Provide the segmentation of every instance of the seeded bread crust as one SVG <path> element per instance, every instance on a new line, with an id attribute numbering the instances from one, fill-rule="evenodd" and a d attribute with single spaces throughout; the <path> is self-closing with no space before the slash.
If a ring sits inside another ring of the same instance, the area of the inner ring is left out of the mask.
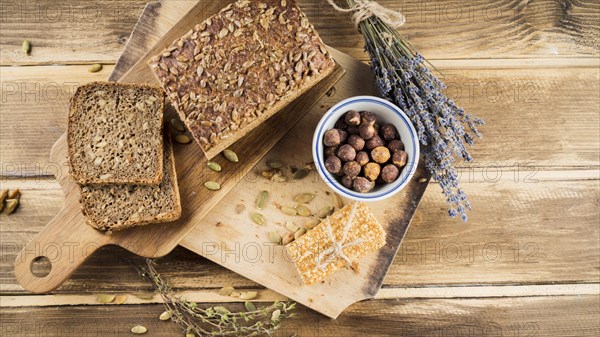
<path id="1" fill-rule="evenodd" d="M 224 8 L 218 13 L 198 25 L 151 60 L 149 64 L 171 101 L 194 138 L 209 158 L 221 152 L 323 79 L 335 69 L 335 63 L 318 34 L 300 9 L 293 0 L 268 0 L 256 1 L 240 0 Z"/>
<path id="2" fill-rule="evenodd" d="M 77 183 L 87 185 L 128 184 L 158 185 L 162 179 L 163 141 L 162 130 L 165 94 L 160 87 L 146 85 L 103 82 L 92 82 L 79 87 L 70 102 L 67 137 L 69 159 L 72 177 Z"/>
<path id="3" fill-rule="evenodd" d="M 169 137 L 169 133 L 166 129 L 166 139 L 164 143 L 164 151 L 163 166 L 164 174 L 159 186 L 137 185 L 113 185 L 91 186 L 80 186 L 81 194 L 80 202 L 82 211 L 86 219 L 87 224 L 108 234 L 136 226 L 174 221 L 180 218 L 182 211 L 172 146 Z"/>

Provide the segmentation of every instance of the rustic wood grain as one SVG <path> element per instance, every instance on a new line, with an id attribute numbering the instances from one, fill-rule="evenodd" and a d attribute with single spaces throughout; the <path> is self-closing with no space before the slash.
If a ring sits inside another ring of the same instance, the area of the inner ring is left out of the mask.
<path id="1" fill-rule="evenodd" d="M 143 55 L 155 45 L 182 17 L 186 13 L 199 1 L 193 0 L 180 0 L 175 1 L 149 2 L 143 12 L 134 28 L 125 48 L 119 57 L 116 66 L 109 79 L 111 81 L 116 81 L 122 77 L 126 71 L 135 65 Z M 208 8 L 200 13 L 197 20 L 203 20 L 207 17 L 209 12 L 217 12 Z M 203 2 L 202 3 L 205 7 L 218 5 L 218 2 Z M 160 16 L 160 20 L 156 19 Z"/>
<path id="2" fill-rule="evenodd" d="M 463 184 L 472 199 L 479 201 L 467 226 L 447 219 L 438 186 L 430 186 L 403 246 L 393 264 L 379 297 L 403 298 L 402 286 L 414 287 L 409 297 L 430 291 L 451 291 L 463 285 L 485 284 L 499 294 L 506 289 L 495 284 L 562 284 L 597 285 L 599 268 L 597 212 L 598 160 L 598 70 L 600 5 L 594 1 L 474 1 L 468 2 L 380 0 L 384 5 L 403 9 L 410 22 L 401 31 L 446 74 L 451 93 L 468 110 L 484 116 L 491 123 L 483 129 L 486 137 L 474 149 L 478 162 L 463 169 Z M 87 74 L 87 66 L 47 67 L 0 67 L 3 100 L 0 109 L 0 136 L 1 188 L 25 187 L 23 203 L 12 217 L 0 216 L 0 293 L 21 295 L 24 291 L 15 281 L 11 265 L 17 252 L 60 210 L 62 193 L 54 180 L 47 180 L 54 167 L 48 164 L 48 154 L 54 141 L 65 131 L 64 119 L 69 87 L 106 77 L 113 67 L 107 64 L 101 74 Z M 593 296 L 520 297 L 528 294 L 500 299 L 427 299 L 377 300 L 356 304 L 335 322 L 304 309 L 288 335 L 300 328 L 300 336 L 368 335 L 437 336 L 501 335 L 506 336 L 598 336 L 600 298 Z M 24 18 L 14 4 L 45 5 L 34 1 L 2 3 L 1 14 L 0 65 L 115 63 L 146 1 L 62 1 L 60 6 L 72 6 L 73 19 L 50 22 L 53 10 L 36 22 L 31 6 Z M 151 328 L 150 335 L 180 335 L 174 325 L 155 321 L 162 308 L 161 304 L 123 307 L 90 306 L 2 309 L 2 333 L 18 336 L 37 334 L 53 336 L 74 335 L 125 334 L 140 321 Z M 148 284 L 141 281 L 129 263 L 143 262 L 140 258 L 118 247 L 104 247 L 87 261 L 56 294 L 89 294 L 90 287 L 99 292 L 131 292 L 149 290 Z M 179 247 L 159 262 L 163 273 L 182 289 L 212 291 L 224 285 L 261 289 L 257 284 Z M 346 16 L 332 12 L 326 3 L 304 0 L 299 2 L 329 44 L 365 61 L 361 38 L 352 28 Z M 192 0 L 164 0 L 174 23 L 179 6 L 192 6 Z M 82 8 L 98 8 L 108 14 L 83 23 Z M 24 57 L 19 49 L 23 38 L 33 40 L 33 56 Z M 503 258 L 494 260 L 495 243 L 499 243 Z M 496 83 L 500 86 L 502 99 L 495 99 Z M 456 259 L 456 247 L 460 246 L 461 257 Z M 503 178 L 494 180 L 499 170 Z M 488 296 L 477 291 L 473 296 Z M 547 136 L 551 146 L 544 146 Z"/>
<path id="3" fill-rule="evenodd" d="M 336 320 L 331 320 L 301 306 L 297 310 L 298 316 L 285 321 L 276 336 L 295 336 L 302 337 L 312 336 L 327 337 L 342 336 L 346 337 L 363 336 L 381 337 L 386 336 L 420 336 L 554 336 L 558 337 L 577 336 L 597 336 L 600 331 L 598 305 L 600 298 L 596 295 L 577 296 L 512 297 L 483 299 L 432 299 L 376 300 L 358 303 L 349 308 L 345 314 Z M 28 336 L 38 333 L 45 336 L 86 335 L 120 336 L 128 334 L 132 326 L 139 324 L 148 327 L 148 336 L 181 336 L 181 330 L 175 323 L 159 321 L 158 317 L 164 308 L 161 304 L 111 306 L 106 305 L 35 308 L 3 308 L 3 332 L 15 337 Z M 242 304 L 224 304 L 232 310 L 244 310 Z M 565 315 L 556 313 L 570 313 Z"/>
<path id="4" fill-rule="evenodd" d="M 498 69 L 441 69 L 446 75 L 445 80 L 449 86 L 448 93 L 468 111 L 484 118 L 489 124 L 481 128 L 485 138 L 477 141 L 471 151 L 477 162 L 470 166 L 509 167 L 517 163 L 534 165 L 543 169 L 547 167 L 597 167 L 599 151 L 599 116 L 597 112 L 600 108 L 599 68 L 545 68 L 532 70 L 524 68 Z M 103 70 L 102 75 L 89 74 L 84 66 L 62 67 L 3 67 L 1 83 L 5 100 L 0 107 L 0 117 L 3 125 L 11 125 L 0 129 L 0 148 L 3 176 L 32 176 L 44 174 L 44 168 L 50 165 L 48 155 L 51 147 L 66 128 L 66 111 L 69 94 L 77 85 L 106 76 L 110 69 Z M 335 104 L 335 100 L 327 99 L 323 104 L 325 108 Z M 366 67 L 356 76 L 369 76 Z"/>
<path id="5" fill-rule="evenodd" d="M 515 182 L 515 171 L 503 171 L 502 177 L 498 182 L 486 181 L 480 176 L 473 183 L 464 178 L 463 186 L 474 202 L 474 209 L 467 224 L 462 224 L 447 217 L 439 187 L 434 184 L 427 189 L 413 222 L 384 282 L 384 287 L 462 284 L 508 284 L 575 283 L 597 282 L 599 275 L 597 267 L 600 262 L 599 245 L 597 180 L 560 180 L 553 174 L 540 172 L 524 181 L 531 172 L 522 171 Z M 8 293 L 24 293 L 23 289 L 15 281 L 12 266 L 16 254 L 52 217 L 61 207 L 61 193 L 56 183 L 10 180 L 2 184 L 2 188 L 20 187 L 24 190 L 21 208 L 11 217 L 2 216 L 0 282 L 2 291 Z M 128 262 L 143 263 L 141 259 L 121 249 L 106 246 L 89 259 L 56 293 L 75 293 L 85 291 L 92 285 L 98 291 L 132 291 L 145 286 Z M 176 287 L 188 289 L 217 288 L 230 284 L 239 287 L 257 287 L 257 284 L 200 257 L 183 248 L 178 248 L 171 254 L 159 260 L 163 273 L 172 280 Z M 98 279 L 99 272 L 105 276 Z"/>
<path id="6" fill-rule="evenodd" d="M 508 0 L 485 0 L 448 2 L 443 0 L 418 1 L 379 0 L 381 4 L 392 9 L 400 10 L 407 16 L 407 24 L 400 30 L 428 59 L 476 59 L 487 60 L 486 65 L 495 64 L 493 58 L 521 59 L 534 57 L 539 58 L 594 57 L 600 53 L 599 32 L 600 5 L 595 0 L 558 2 L 550 0 L 532 1 Z M 0 34 L 0 65 L 27 64 L 65 64 L 99 62 L 112 63 L 118 58 L 147 1 L 143 0 L 111 1 L 94 0 L 90 1 L 72 0 L 49 4 L 33 0 L 21 1 L 7 1 L 1 12 L 3 28 Z M 365 59 L 362 38 L 353 27 L 347 15 L 336 13 L 325 1 L 301 0 L 299 4 L 322 35 L 327 44 L 360 59 Z M 22 39 L 29 39 L 33 45 L 32 56 L 25 56 L 21 51 Z M 183 7 L 191 5 L 189 0 L 164 0 Z M 221 2 L 215 0 L 204 1 L 209 7 Z"/>

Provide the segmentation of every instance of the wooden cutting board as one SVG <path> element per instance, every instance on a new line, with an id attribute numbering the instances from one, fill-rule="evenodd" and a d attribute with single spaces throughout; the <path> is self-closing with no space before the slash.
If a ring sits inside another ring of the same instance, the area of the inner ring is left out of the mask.
<path id="1" fill-rule="evenodd" d="M 179 221 L 130 229 L 107 236 L 87 225 L 80 210 L 78 186 L 70 179 L 68 172 L 66 134 L 60 138 L 51 150 L 51 162 L 57 163 L 60 170 L 55 174 L 65 194 L 64 207 L 55 218 L 22 249 L 15 262 L 15 276 L 23 287 L 33 292 L 48 292 L 59 286 L 97 249 L 106 245 L 118 245 L 132 252 L 145 257 L 160 257 L 170 252 L 192 228 L 200 222 L 209 212 L 281 138 L 344 75 L 343 69 L 338 65 L 332 74 L 267 121 L 230 147 L 240 158 L 239 164 L 230 163 L 221 156 L 212 159 L 223 167 L 222 173 L 214 173 L 206 167 L 207 158 L 195 143 L 187 145 L 175 145 L 175 159 L 183 212 Z M 123 62 L 117 65 L 115 73 L 127 72 L 120 78 L 119 82 L 156 83 L 147 63 L 148 59 L 189 30 L 205 16 L 218 11 L 223 4 L 208 6 L 199 2 L 190 9 L 185 5 L 186 11 L 167 33 L 153 33 L 151 28 L 157 26 L 151 15 L 142 15 L 130 42 L 127 46 L 127 55 L 137 55 L 138 62 L 126 70 L 127 64 Z M 51 262 L 51 271 L 42 278 L 33 274 L 32 263 L 45 257 Z M 152 34 L 159 37 L 151 49 L 143 48 L 145 40 L 138 43 L 135 38 L 143 39 Z M 214 192 L 208 191 L 203 184 L 210 180 L 221 182 L 221 190 Z M 174 111 L 166 111 L 167 116 L 174 115 Z M 157 7 L 147 6 L 146 10 Z"/>
<path id="2" fill-rule="evenodd" d="M 387 244 L 383 249 L 361 261 L 359 275 L 347 270 L 337 273 L 325 283 L 308 287 L 303 285 L 292 262 L 287 260 L 282 247 L 270 243 L 266 233 L 271 231 L 286 233 L 285 222 L 302 225 L 308 218 L 286 216 L 277 209 L 273 203 L 294 206 L 293 196 L 300 193 L 314 193 L 318 196 L 308 205 L 315 213 L 320 207 L 333 205 L 333 193 L 314 171 L 304 179 L 296 181 L 291 179 L 285 183 L 277 183 L 264 179 L 260 172 L 266 168 L 266 160 L 280 160 L 288 166 L 301 167 L 312 161 L 311 142 L 315 126 L 325 111 L 332 105 L 343 99 L 357 95 L 377 95 L 368 66 L 336 50 L 330 49 L 335 59 L 346 70 L 346 74 L 336 85 L 330 96 L 322 99 L 236 186 L 234 190 L 230 191 L 182 241 L 181 245 L 221 265 L 330 317 L 335 318 L 348 306 L 358 301 L 374 297 L 380 288 L 428 183 L 418 181 L 427 175 L 421 162 L 413 179 L 401 193 L 386 201 L 368 204 L 387 231 Z M 142 15 L 159 24 L 165 24 L 174 17 L 188 12 L 184 6 L 166 9 L 171 4 L 166 3 L 151 5 Z M 263 210 L 256 210 L 254 204 L 260 190 L 269 190 L 270 198 L 269 206 Z M 250 214 L 258 211 L 266 217 L 267 223 L 262 227 L 251 222 Z M 129 62 L 137 55 L 125 55 L 119 62 Z M 288 167 L 286 172 L 289 179 L 291 174 Z M 244 209 L 240 212 L 240 204 Z"/>

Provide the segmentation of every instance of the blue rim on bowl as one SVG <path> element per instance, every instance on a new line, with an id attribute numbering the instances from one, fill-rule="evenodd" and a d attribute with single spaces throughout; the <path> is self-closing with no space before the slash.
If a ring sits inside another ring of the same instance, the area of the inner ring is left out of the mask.
<path id="1" fill-rule="evenodd" d="M 406 186 L 414 174 L 418 165 L 419 155 L 418 137 L 414 128 L 407 115 L 399 108 L 393 104 L 381 98 L 372 96 L 356 96 L 344 100 L 340 102 L 327 111 L 318 124 L 313 137 L 312 151 L 315 164 L 320 175 L 329 186 L 337 193 L 352 200 L 361 201 L 376 201 L 386 199 L 397 193 Z M 339 117 L 338 113 L 341 109 L 345 112 L 351 109 L 347 106 L 359 103 L 367 103 L 380 105 L 386 109 L 392 111 L 403 123 L 406 127 L 410 135 L 410 143 L 409 145 L 404 136 L 402 139 L 406 146 L 410 145 L 413 155 L 405 167 L 404 167 L 398 180 L 390 184 L 393 188 L 382 191 L 374 191 L 366 193 L 359 193 L 344 187 L 337 178 L 326 170 L 324 166 L 324 156 L 322 143 L 323 135 L 329 128 L 325 126 L 331 124 L 331 118 Z"/>

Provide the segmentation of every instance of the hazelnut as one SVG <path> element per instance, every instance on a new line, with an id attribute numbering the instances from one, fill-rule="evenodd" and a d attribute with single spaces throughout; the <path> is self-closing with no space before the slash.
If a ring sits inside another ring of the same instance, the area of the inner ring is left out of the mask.
<path id="1" fill-rule="evenodd" d="M 366 164 L 364 168 L 364 173 L 365 177 L 371 181 L 376 181 L 379 176 L 381 172 L 381 167 L 380 165 L 376 163 L 371 162 L 367 164 Z"/>
<path id="2" fill-rule="evenodd" d="M 350 126 L 357 126 L 360 124 L 361 120 L 360 114 L 357 111 L 351 110 L 347 112 L 345 116 L 345 122 Z"/>
<path id="3" fill-rule="evenodd" d="M 356 156 L 355 161 L 359 163 L 362 166 L 366 165 L 370 160 L 368 153 L 364 151 L 361 151 L 356 154 Z"/>
<path id="4" fill-rule="evenodd" d="M 342 185 L 349 189 L 352 189 L 353 187 L 353 181 L 354 179 L 350 177 L 346 176 L 343 176 L 341 180 Z"/>
<path id="5" fill-rule="evenodd" d="M 372 112 L 367 111 L 363 111 L 362 113 L 361 111 L 361 123 L 367 124 L 370 125 L 374 125 L 376 122 L 376 115 Z"/>
<path id="6" fill-rule="evenodd" d="M 365 140 L 360 137 L 361 136 L 356 135 L 352 135 L 348 137 L 347 142 L 350 145 L 357 151 L 361 151 L 364 148 L 365 144 Z"/>
<path id="7" fill-rule="evenodd" d="M 356 152 L 354 148 L 347 144 L 343 144 L 338 150 L 337 155 L 341 160 L 345 162 L 354 160 L 356 156 Z"/>
<path id="8" fill-rule="evenodd" d="M 353 186 L 354 190 L 361 193 L 365 193 L 370 191 L 374 188 L 375 184 L 375 183 L 363 177 L 358 177 L 353 180 Z"/>
<path id="9" fill-rule="evenodd" d="M 402 151 L 395 152 L 392 158 L 392 163 L 398 167 L 399 168 L 400 168 L 404 167 L 407 163 L 408 159 L 408 155 L 406 152 Z"/>
<path id="10" fill-rule="evenodd" d="M 326 169 L 331 173 L 336 174 L 340 173 L 342 170 L 342 164 L 341 159 L 335 156 L 330 156 L 330 157 L 326 159 L 325 164 Z"/>
<path id="11" fill-rule="evenodd" d="M 381 177 L 384 182 L 389 183 L 396 181 L 399 176 L 400 172 L 399 168 L 392 164 L 387 164 L 381 171 Z"/>
<path id="12" fill-rule="evenodd" d="M 398 135 L 398 134 L 397 130 L 394 125 L 390 124 L 383 124 L 380 129 L 380 133 L 382 138 L 387 141 L 391 141 L 397 139 Z"/>
<path id="13" fill-rule="evenodd" d="M 337 129 L 332 129 L 327 131 L 324 135 L 323 142 L 325 146 L 336 146 L 340 145 L 341 141 L 341 138 L 339 133 Z"/>
<path id="14" fill-rule="evenodd" d="M 360 125 L 359 128 L 360 137 L 364 139 L 364 140 L 368 140 L 377 134 L 376 133 L 375 128 L 371 125 L 364 123 Z"/>
<path id="15" fill-rule="evenodd" d="M 342 117 L 335 123 L 334 128 L 339 129 L 346 129 L 348 126 L 344 119 L 344 117 Z"/>
<path id="16" fill-rule="evenodd" d="M 390 151 L 385 147 L 381 146 L 372 150 L 371 155 L 372 159 L 376 162 L 380 164 L 384 164 L 385 163 L 389 160 L 391 156 Z"/>
<path id="17" fill-rule="evenodd" d="M 324 151 L 325 158 L 332 157 L 330 156 L 335 156 L 337 153 L 338 147 L 336 146 L 332 146 L 330 147 L 326 147 Z"/>
<path id="18" fill-rule="evenodd" d="M 362 168 L 360 164 L 355 161 L 350 161 L 345 164 L 344 163 L 343 171 L 344 175 L 353 178 L 357 177 L 359 175 Z"/>
<path id="19" fill-rule="evenodd" d="M 387 148 L 389 149 L 391 153 L 394 153 L 400 151 L 402 151 L 406 148 L 401 140 L 393 140 L 387 144 Z"/>
<path id="20" fill-rule="evenodd" d="M 335 129 L 337 130 L 340 137 L 340 141 L 341 143 L 345 143 L 348 138 L 348 134 L 349 135 L 347 131 L 340 129 Z"/>
<path id="21" fill-rule="evenodd" d="M 359 130 L 357 126 L 348 126 L 346 129 L 347 132 L 351 135 L 355 135 L 359 134 Z"/>
<path id="22" fill-rule="evenodd" d="M 382 139 L 377 135 L 374 136 L 366 142 L 366 149 L 369 151 L 371 151 L 376 148 L 382 146 L 384 146 L 384 143 Z"/>

